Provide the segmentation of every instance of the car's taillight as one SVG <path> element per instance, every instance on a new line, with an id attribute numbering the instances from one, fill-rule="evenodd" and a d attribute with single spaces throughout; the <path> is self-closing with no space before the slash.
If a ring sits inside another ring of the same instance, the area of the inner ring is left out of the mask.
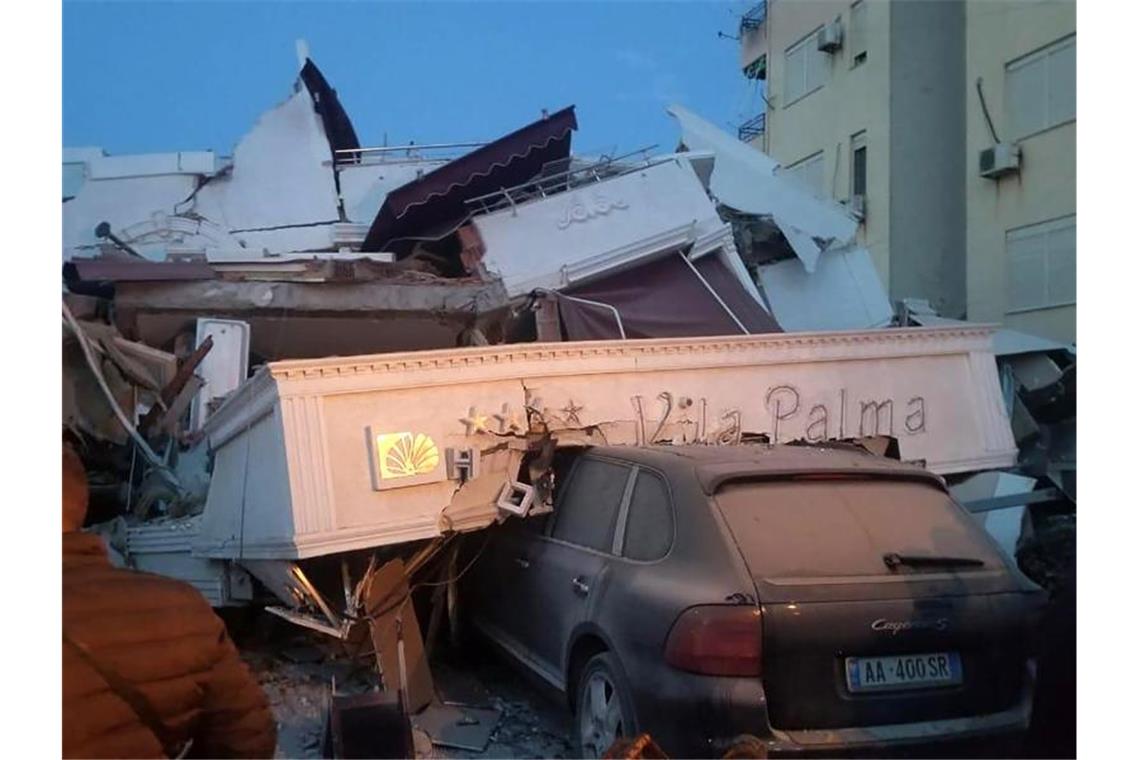
<path id="1" fill-rule="evenodd" d="M 710 605 L 693 607 L 684 611 L 673 624 L 666 643 L 665 658 L 669 664 L 679 669 L 700 674 L 730 676 L 759 676 L 761 671 L 761 614 L 758 608 L 747 606 Z"/>

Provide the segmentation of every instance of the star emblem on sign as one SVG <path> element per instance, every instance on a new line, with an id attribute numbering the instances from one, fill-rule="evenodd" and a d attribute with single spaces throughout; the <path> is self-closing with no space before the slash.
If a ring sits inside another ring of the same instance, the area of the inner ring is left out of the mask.
<path id="1" fill-rule="evenodd" d="M 581 421 L 578 415 L 579 412 L 583 411 L 584 406 L 576 405 L 572 399 L 570 399 L 567 404 L 567 405 L 560 409 L 563 414 L 566 421 L 573 424 L 582 425 Z"/>
<path id="2" fill-rule="evenodd" d="M 525 427 L 522 423 L 519 417 L 511 408 L 510 403 L 503 403 L 501 412 L 492 416 L 499 422 L 499 432 L 504 434 L 509 433 L 518 433 L 525 432 Z"/>
<path id="3" fill-rule="evenodd" d="M 479 414 L 476 406 L 471 406 L 466 417 L 459 419 L 466 427 L 466 434 L 469 435 L 488 431 L 487 422 L 488 424 L 488 416 Z"/>

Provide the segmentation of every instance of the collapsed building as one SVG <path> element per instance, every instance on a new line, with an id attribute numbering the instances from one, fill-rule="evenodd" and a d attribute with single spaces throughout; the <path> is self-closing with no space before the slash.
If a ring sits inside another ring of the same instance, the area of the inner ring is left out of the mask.
<path id="1" fill-rule="evenodd" d="M 810 195 L 762 154 L 679 106 L 668 109 L 681 131 L 676 152 L 577 157 L 570 148 L 577 121 L 572 105 L 484 144 L 361 147 L 354 127 L 322 73 L 306 58 L 290 98 L 261 117 L 228 158 L 208 152 L 109 157 L 96 149 L 65 150 L 64 247 L 64 419 L 92 472 L 95 519 L 122 563 L 191 581 L 216 607 L 260 600 L 282 618 L 347 641 L 371 634 L 383 673 L 393 674 L 392 643 L 364 613 L 407 591 L 412 574 L 447 570 L 457 533 L 552 508 L 548 458 L 555 447 L 595 444 L 806 442 L 890 436 L 900 456 L 943 475 L 1011 554 L 1032 535 L 1033 514 L 1046 505 L 1051 526 L 1075 506 L 1075 348 L 941 317 L 921 303 L 891 304 L 857 235 L 858 219 L 843 206 Z M 418 670 L 418 702 L 430 692 Z M 404 629 L 418 639 L 413 614 Z"/>

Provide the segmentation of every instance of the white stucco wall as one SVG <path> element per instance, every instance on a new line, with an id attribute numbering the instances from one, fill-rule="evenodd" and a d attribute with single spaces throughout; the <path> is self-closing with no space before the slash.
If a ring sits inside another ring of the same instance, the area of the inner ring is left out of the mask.
<path id="1" fill-rule="evenodd" d="M 1009 117 L 1005 105 L 1005 64 L 1076 32 L 1075 3 L 1058 0 L 1031 2 L 1014 0 L 990 0 L 986 2 L 968 2 L 966 22 L 967 150 L 966 177 L 968 318 L 973 321 L 1000 322 L 1011 328 L 1064 342 L 1076 341 L 1076 306 L 1063 306 L 1009 315 L 1006 302 L 1007 274 L 1006 231 L 1075 214 L 1076 124 L 1074 120 L 1019 141 L 1022 154 L 1021 173 L 995 181 L 978 176 L 978 153 L 993 144 L 974 87 L 981 76 L 987 104 L 1000 139 L 1009 141 Z"/>
<path id="2" fill-rule="evenodd" d="M 174 152 L 162 154 L 105 156 L 93 149 L 65 152 L 65 171 L 70 165 L 75 196 L 63 205 L 63 257 L 95 255 L 100 242 L 93 233 L 96 226 L 106 220 L 114 232 L 148 258 L 164 259 L 172 248 L 209 250 L 213 256 L 246 258 L 263 254 L 326 249 L 333 245 L 333 224 L 339 220 L 338 200 L 329 144 L 309 93 L 303 87 L 263 115 L 237 145 L 231 167 L 219 174 L 215 155 L 209 152 Z M 200 223 L 207 235 L 185 229 Z M 83 166 L 82 185 L 75 166 Z"/>
<path id="3" fill-rule="evenodd" d="M 508 293 L 514 296 L 538 287 L 555 288 L 588 278 L 601 272 L 671 250 L 704 236 L 726 230 L 692 166 L 682 158 L 672 158 L 642 169 L 562 193 L 476 217 L 473 222 L 485 245 L 484 263 L 489 272 L 501 276 Z M 536 255 L 536 241 L 542 241 L 540 255 Z"/>
<path id="4" fill-rule="evenodd" d="M 767 135 L 757 145 L 786 167 L 822 151 L 825 196 L 844 201 L 850 196 L 851 136 L 861 131 L 866 131 L 867 159 L 866 217 L 858 232 L 858 241 L 869 250 L 883 284 L 889 288 L 889 118 L 889 31 L 890 9 L 885 0 L 866 0 L 867 60 L 854 68 L 850 41 L 850 0 L 823 0 L 810 2 L 770 1 L 767 22 L 761 29 L 746 38 L 747 56 L 754 56 L 766 46 L 768 52 L 767 111 Z M 785 51 L 812 31 L 840 17 L 845 36 L 843 49 L 831 55 L 824 86 L 791 103 L 784 103 Z"/>

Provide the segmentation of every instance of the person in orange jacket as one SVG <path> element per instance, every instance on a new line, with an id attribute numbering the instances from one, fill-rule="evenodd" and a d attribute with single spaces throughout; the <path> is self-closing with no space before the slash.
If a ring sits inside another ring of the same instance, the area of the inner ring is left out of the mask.
<path id="1" fill-rule="evenodd" d="M 87 511 L 88 489 L 84 466 L 74 450 L 65 443 L 63 457 L 62 615 L 63 623 L 63 757 L 117 757 L 272 757 L 276 746 L 276 726 L 264 692 L 243 663 L 224 626 L 201 594 L 190 585 L 154 575 L 112 566 L 100 536 L 80 532 Z"/>

